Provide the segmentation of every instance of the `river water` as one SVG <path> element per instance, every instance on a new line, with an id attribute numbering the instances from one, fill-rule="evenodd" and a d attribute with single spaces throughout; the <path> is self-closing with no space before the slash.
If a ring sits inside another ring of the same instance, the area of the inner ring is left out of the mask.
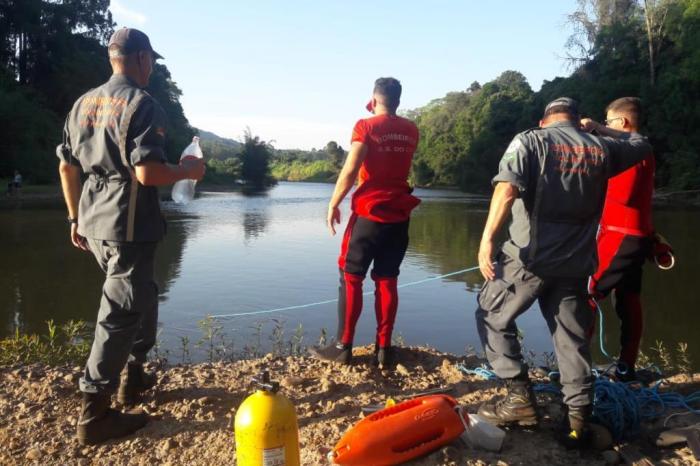
<path id="1" fill-rule="evenodd" d="M 333 299 L 337 293 L 337 260 L 341 234 L 331 238 L 325 226 L 325 209 L 333 187 L 327 184 L 281 183 L 263 195 L 245 196 L 239 193 L 204 192 L 185 208 L 166 201 L 162 203 L 169 223 L 168 235 L 159 248 L 156 268 L 160 291 L 161 351 L 169 351 L 170 362 L 179 362 L 182 336 L 189 338 L 194 361 L 204 356 L 192 346 L 202 337 L 197 323 L 206 316 L 251 313 Z M 94 321 L 103 277 L 92 256 L 70 246 L 64 208 L 56 205 L 48 207 L 20 206 L 0 210 L 0 335 L 7 336 L 16 330 L 45 333 L 45 320 L 64 322 L 72 318 Z M 700 367 L 700 254 L 697 249 L 700 218 L 697 210 L 669 209 L 655 211 L 656 226 L 673 243 L 679 262 L 672 271 L 663 272 L 648 264 L 645 269 L 643 297 L 646 319 L 643 347 L 648 348 L 658 339 L 673 347 L 680 341 L 688 342 L 696 367 Z M 423 202 L 412 216 L 409 247 L 399 284 L 414 282 L 474 266 L 487 204 L 454 191 L 416 190 Z M 407 344 L 427 344 L 448 352 L 463 353 L 468 346 L 479 347 L 474 321 L 475 299 L 481 280 L 478 271 L 413 285 L 400 290 L 400 304 L 395 333 Z M 299 326 L 304 346 L 317 343 L 322 327 L 334 335 L 337 316 L 334 302 L 310 307 L 219 319 L 229 347 L 269 349 L 274 328 L 284 329 L 284 340 L 289 340 Z M 518 320 L 526 348 L 539 353 L 551 351 L 551 339 L 536 305 Z M 373 343 L 374 327 L 373 296 L 367 296 L 357 335 L 356 344 Z M 617 320 L 607 302 L 605 345 L 613 355 L 618 349 Z M 596 337 L 593 350 L 597 360 L 603 362 Z M 348 205 L 346 201 L 343 212 L 347 220 Z M 373 283 L 368 279 L 366 286 L 370 291 Z M 255 328 L 263 326 L 260 338 Z"/>

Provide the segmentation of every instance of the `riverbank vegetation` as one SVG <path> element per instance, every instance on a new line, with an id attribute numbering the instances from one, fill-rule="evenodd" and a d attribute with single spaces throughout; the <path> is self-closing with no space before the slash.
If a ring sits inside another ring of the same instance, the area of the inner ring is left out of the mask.
<path id="1" fill-rule="evenodd" d="M 484 192 L 490 189 L 490 179 L 496 171 L 501 155 L 516 132 L 536 126 L 546 103 L 560 96 L 569 96 L 580 101 L 582 114 L 603 121 L 606 104 L 620 96 L 640 96 L 645 104 L 648 116 L 641 130 L 651 138 L 657 157 L 657 187 L 675 191 L 696 190 L 700 188 L 700 68 L 700 0 L 621 1 L 578 0 L 579 8 L 568 17 L 575 31 L 567 45 L 567 59 L 574 71 L 570 76 L 546 81 L 538 92 L 534 92 L 523 75 L 516 71 L 506 71 L 496 79 L 482 85 L 475 82 L 463 90 L 449 93 L 423 107 L 405 112 L 407 116 L 415 120 L 421 130 L 421 140 L 414 162 L 414 182 L 419 185 L 456 185 L 466 192 Z"/>
<path id="2" fill-rule="evenodd" d="M 257 320 L 249 327 L 242 339 L 221 321 L 210 316 L 206 316 L 197 322 L 198 335 L 182 334 L 168 346 L 164 346 L 160 333 L 150 356 L 153 361 L 162 364 L 190 364 L 194 362 L 230 362 L 260 358 L 269 353 L 272 357 L 304 356 L 309 345 L 325 345 L 330 342 L 326 328 L 321 328 L 318 335 L 309 338 L 307 330 L 300 324 L 289 330 L 286 320 L 275 318 Z M 89 354 L 92 330 L 85 321 L 69 321 L 60 325 L 51 320 L 46 322 L 48 328 L 44 334 L 26 334 L 16 330 L 14 335 L 0 339 L 0 366 L 38 364 L 51 366 L 83 364 Z M 687 343 L 683 342 L 672 344 L 657 340 L 640 351 L 638 367 L 651 367 L 666 375 L 691 375 L 697 368 L 693 360 Z M 533 368 L 543 364 L 552 370 L 556 369 L 556 360 L 550 352 L 540 354 L 523 349 L 526 361 Z M 485 360 L 484 354 L 469 346 L 465 350 L 465 356 Z M 398 331 L 393 337 L 392 345 L 403 348 L 406 342 Z"/>
<path id="3" fill-rule="evenodd" d="M 335 182 L 342 166 L 346 154 L 343 148 L 336 141 L 329 141 L 322 150 L 313 149 L 309 151 L 295 150 L 276 150 L 271 167 L 273 176 L 278 180 L 293 181 Z"/>
<path id="4" fill-rule="evenodd" d="M 639 95 L 645 102 L 648 116 L 642 130 L 651 137 L 657 156 L 657 187 L 669 193 L 700 190 L 700 93 L 700 0 L 629 0 L 612 2 L 608 0 L 581 0 L 569 19 L 574 31 L 566 46 L 571 75 L 545 82 L 537 93 L 518 71 L 506 71 L 490 82 L 473 84 L 403 114 L 417 122 L 422 138 L 413 165 L 413 183 L 420 186 L 456 186 L 467 192 L 487 192 L 501 155 L 515 133 L 536 126 L 545 103 L 563 94 L 580 100 L 583 114 L 602 121 L 606 104 L 622 95 Z M 115 26 L 106 0 L 59 2 L 37 0 L 30 2 L 13 2 L 0 4 L 0 137 L 3 142 L 0 177 L 10 177 L 17 168 L 28 183 L 55 183 L 57 179 L 54 148 L 59 141 L 64 119 L 76 97 L 105 81 L 111 72 L 104 47 Z M 273 180 L 334 182 L 346 151 L 333 141 L 320 151 L 278 150 L 251 133 L 248 145 L 212 135 L 200 129 L 208 166 L 207 183 L 232 186 L 241 181 L 255 185 L 268 184 Z M 168 116 L 166 152 L 173 163 L 198 130 L 189 125 L 180 103 L 181 92 L 166 66 L 157 63 L 148 90 L 163 106 Z"/>

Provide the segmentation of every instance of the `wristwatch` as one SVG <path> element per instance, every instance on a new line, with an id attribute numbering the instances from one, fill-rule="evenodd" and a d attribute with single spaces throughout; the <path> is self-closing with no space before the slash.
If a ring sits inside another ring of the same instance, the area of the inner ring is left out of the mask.
<path id="1" fill-rule="evenodd" d="M 68 218 L 67 216 L 67 222 L 70 224 L 78 224 L 78 220 L 77 218 L 73 218 L 69 216 Z"/>

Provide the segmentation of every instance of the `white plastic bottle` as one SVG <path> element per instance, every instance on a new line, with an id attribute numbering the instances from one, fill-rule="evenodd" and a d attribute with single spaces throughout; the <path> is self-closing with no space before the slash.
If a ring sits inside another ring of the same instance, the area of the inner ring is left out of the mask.
<path id="1" fill-rule="evenodd" d="M 471 448 L 480 449 L 496 452 L 501 450 L 505 437 L 505 431 L 489 423 L 477 414 L 468 414 L 468 423 L 464 418 L 465 412 L 459 412 L 465 427 L 465 430 L 461 437 Z"/>
<path id="2" fill-rule="evenodd" d="M 196 181 L 189 179 L 185 179 L 177 182 L 173 185 L 171 196 L 174 202 L 185 205 L 189 203 L 194 198 Z M 191 144 L 186 147 L 181 156 L 180 160 L 195 158 L 200 159 L 204 157 L 199 142 L 199 137 L 194 136 Z"/>

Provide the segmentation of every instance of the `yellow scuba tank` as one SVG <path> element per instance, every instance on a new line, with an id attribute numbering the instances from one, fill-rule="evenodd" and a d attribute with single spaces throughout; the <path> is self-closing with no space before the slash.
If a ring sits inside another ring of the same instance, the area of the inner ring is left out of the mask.
<path id="1" fill-rule="evenodd" d="M 279 386 L 278 382 L 270 382 L 269 371 L 264 371 L 254 380 L 258 388 L 256 392 L 245 399 L 239 407 L 235 417 L 234 428 L 237 466 L 300 466 L 300 461 L 297 421 L 294 406 L 286 397 L 278 393 Z"/>

